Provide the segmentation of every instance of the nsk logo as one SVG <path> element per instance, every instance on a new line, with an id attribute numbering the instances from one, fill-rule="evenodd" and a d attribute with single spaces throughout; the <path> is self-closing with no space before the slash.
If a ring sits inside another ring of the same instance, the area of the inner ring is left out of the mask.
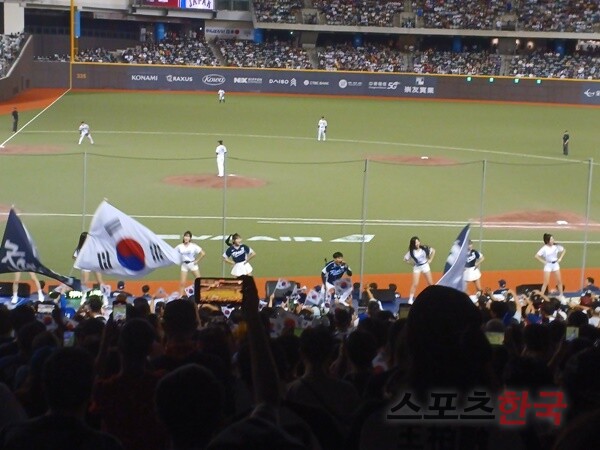
<path id="1" fill-rule="evenodd" d="M 193 77 L 189 76 L 183 76 L 167 75 L 165 79 L 169 82 L 193 82 Z"/>
<path id="2" fill-rule="evenodd" d="M 217 74 L 208 74 L 210 75 L 205 75 L 202 79 L 203 83 L 212 86 L 217 86 L 225 83 L 226 79 L 224 76 Z"/>
<path id="3" fill-rule="evenodd" d="M 136 81 L 158 81 L 158 75 L 149 75 L 139 74 L 135 74 L 131 76 L 131 80 Z"/>
<path id="4" fill-rule="evenodd" d="M 234 77 L 234 83 L 239 84 L 262 84 L 263 82 L 262 78 L 256 77 Z"/>

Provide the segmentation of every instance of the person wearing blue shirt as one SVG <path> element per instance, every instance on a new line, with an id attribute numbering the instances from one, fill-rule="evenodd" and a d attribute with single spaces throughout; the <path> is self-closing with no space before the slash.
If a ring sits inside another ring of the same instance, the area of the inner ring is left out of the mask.
<path id="1" fill-rule="evenodd" d="M 335 293 L 335 282 L 340 279 L 346 274 L 352 277 L 352 271 L 343 258 L 343 254 L 340 252 L 335 252 L 332 256 L 333 260 L 327 262 L 321 273 L 321 279 L 327 293 L 331 295 Z"/>

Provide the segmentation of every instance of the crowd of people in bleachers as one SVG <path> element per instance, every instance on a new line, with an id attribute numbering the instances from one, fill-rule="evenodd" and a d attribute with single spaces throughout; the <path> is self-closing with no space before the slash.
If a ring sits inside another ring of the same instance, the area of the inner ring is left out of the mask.
<path id="1" fill-rule="evenodd" d="M 77 61 L 82 62 L 114 63 L 120 61 L 115 53 L 102 48 L 97 48 L 95 49 L 85 49 L 79 51 L 77 57 Z"/>
<path id="2" fill-rule="evenodd" d="M 297 21 L 296 12 L 300 11 L 303 6 L 303 0 L 262 0 L 253 2 L 255 15 L 258 21 L 263 22 L 288 23 L 296 23 Z"/>
<path id="3" fill-rule="evenodd" d="M 507 15 L 516 19 L 516 29 L 536 31 L 554 31 L 595 32 L 594 28 L 600 21 L 600 4 L 595 0 L 523 0 L 519 2 L 513 2 L 509 0 L 454 0 L 450 1 L 432 0 L 411 0 L 411 11 L 417 17 L 422 18 L 422 26 L 426 28 L 491 29 L 502 28 L 502 18 Z M 390 27 L 394 25 L 394 15 L 404 12 L 405 1 L 371 0 L 356 1 L 352 0 L 338 0 L 332 1 L 314 0 L 313 5 L 320 13 L 327 25 L 366 26 Z M 296 23 L 296 13 L 302 6 L 301 1 L 279 0 L 260 1 L 256 0 L 254 4 L 257 20 L 267 22 Z M 412 20 L 404 20 L 400 25 L 414 25 Z"/>
<path id="4" fill-rule="evenodd" d="M 374 0 L 365 0 L 361 1 L 347 0 L 336 0 L 332 1 L 316 0 L 312 3 L 322 14 L 326 24 L 331 25 L 370 26 L 383 27 L 390 27 L 394 25 L 394 15 L 404 10 L 403 1 L 396 1 L 382 2 Z"/>
<path id="5" fill-rule="evenodd" d="M 419 73 L 443 74 L 462 75 L 500 75 L 501 63 L 501 57 L 494 53 L 490 53 L 486 51 L 457 53 L 428 50 L 423 52 L 416 52 L 414 55 L 412 72 Z"/>
<path id="6" fill-rule="evenodd" d="M 596 56 L 584 52 L 562 56 L 558 53 L 543 51 L 536 51 L 531 53 L 514 56 L 510 61 L 510 76 L 523 77 L 561 78 L 578 79 L 600 79 L 600 56 Z"/>
<path id="7" fill-rule="evenodd" d="M 594 0 L 566 0 L 556 1 L 546 0 L 542 1 L 532 0 L 522 0 L 520 9 L 519 18 L 522 29 L 536 31 L 557 31 L 578 32 L 582 33 L 589 32 L 594 32 L 594 25 L 600 24 L 600 5 L 598 1 Z"/>
<path id="8" fill-rule="evenodd" d="M 114 305 L 123 305 L 124 313 L 103 311 L 102 291 L 89 291 L 72 319 L 63 316 L 59 303 L 48 312 L 28 301 L 11 308 L 0 306 L 0 449 L 86 448 L 163 450 L 235 448 L 312 449 L 400 448 L 436 442 L 436 448 L 505 449 L 507 441 L 516 448 L 548 448 L 579 450 L 595 448 L 595 425 L 600 415 L 600 388 L 596 380 L 600 365 L 600 301 L 590 285 L 570 307 L 536 290 L 518 295 L 506 286 L 500 294 L 486 290 L 474 300 L 462 292 L 442 286 L 429 286 L 417 296 L 412 306 L 402 305 L 396 311 L 384 311 L 372 292 L 373 284 L 365 289 L 367 306 L 356 309 L 333 299 L 328 311 L 314 307 L 295 289 L 262 301 L 251 278 L 244 278 L 242 306 L 200 303 L 186 297 L 165 301 L 117 294 Z M 456 401 L 444 403 L 444 415 L 463 413 L 485 420 L 464 421 L 457 416 L 439 423 L 421 419 L 410 421 L 399 414 L 440 414 L 439 395 L 450 396 Z M 506 423 L 523 423 L 517 432 Z"/>
<path id="9" fill-rule="evenodd" d="M 406 65 L 404 62 L 404 57 L 400 51 L 381 44 L 365 44 L 359 47 L 355 47 L 349 44 L 339 44 L 337 45 L 327 45 L 318 51 L 318 68 L 324 70 L 340 70 L 357 71 L 380 72 L 399 72 L 406 71 Z"/>
<path id="10" fill-rule="evenodd" d="M 140 45 L 136 48 L 130 48 L 120 52 L 119 58 L 119 62 L 141 64 L 164 64 L 206 66 L 214 66 L 219 65 L 219 62 L 205 41 L 201 39 L 192 39 L 181 37 L 175 33 L 171 33 L 165 39 L 155 43 L 145 43 Z"/>
<path id="11" fill-rule="evenodd" d="M 240 67 L 274 68 L 297 69 L 313 69 L 308 53 L 300 47 L 295 47 L 289 42 L 284 42 L 276 40 L 262 44 L 256 44 L 252 41 L 223 39 L 215 42 L 224 59 L 226 66 Z"/>
<path id="12" fill-rule="evenodd" d="M 5 77 L 10 68 L 18 56 L 24 42 L 25 37 L 23 33 L 15 33 L 17 34 L 0 35 L 0 77 Z"/>

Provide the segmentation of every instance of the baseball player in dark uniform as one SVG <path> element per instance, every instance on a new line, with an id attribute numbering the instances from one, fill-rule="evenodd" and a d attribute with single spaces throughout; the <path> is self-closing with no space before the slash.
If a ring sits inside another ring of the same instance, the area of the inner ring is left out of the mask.
<path id="1" fill-rule="evenodd" d="M 570 137 L 568 133 L 568 130 L 565 130 L 562 140 L 563 142 L 563 155 L 566 155 L 566 157 L 569 153 L 569 143 Z"/>
<path id="2" fill-rule="evenodd" d="M 18 111 L 16 107 L 14 107 L 12 113 L 13 122 L 13 126 L 12 130 L 13 132 L 17 132 L 18 126 L 19 116 Z"/>

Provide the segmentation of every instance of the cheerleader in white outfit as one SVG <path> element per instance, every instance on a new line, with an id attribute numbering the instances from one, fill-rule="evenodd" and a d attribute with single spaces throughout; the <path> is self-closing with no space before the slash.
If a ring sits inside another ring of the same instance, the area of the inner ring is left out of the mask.
<path id="1" fill-rule="evenodd" d="M 409 304 L 412 304 L 414 299 L 414 295 L 420 279 L 420 275 L 422 272 L 428 285 L 428 286 L 433 284 L 430 266 L 435 254 L 435 249 L 425 245 L 421 245 L 419 238 L 417 236 L 413 236 L 410 241 L 409 250 L 404 257 L 404 261 L 408 264 L 413 266 L 413 275 L 412 284 L 410 289 Z"/>
<path id="2" fill-rule="evenodd" d="M 180 295 L 184 296 L 188 271 L 192 273 L 196 278 L 200 278 L 199 262 L 205 255 L 204 250 L 196 244 L 191 242 L 192 236 L 191 231 L 186 231 L 183 236 L 182 242 L 174 248 L 181 256 L 180 287 Z"/>
<path id="3" fill-rule="evenodd" d="M 545 294 L 545 292 L 550 280 L 550 274 L 554 272 L 560 298 L 563 299 L 563 287 L 559 263 L 565 255 L 566 251 L 564 247 L 555 243 L 553 235 L 546 233 L 543 236 L 544 246 L 535 254 L 535 258 L 539 261 L 544 264 L 543 281 L 541 292 Z"/>

